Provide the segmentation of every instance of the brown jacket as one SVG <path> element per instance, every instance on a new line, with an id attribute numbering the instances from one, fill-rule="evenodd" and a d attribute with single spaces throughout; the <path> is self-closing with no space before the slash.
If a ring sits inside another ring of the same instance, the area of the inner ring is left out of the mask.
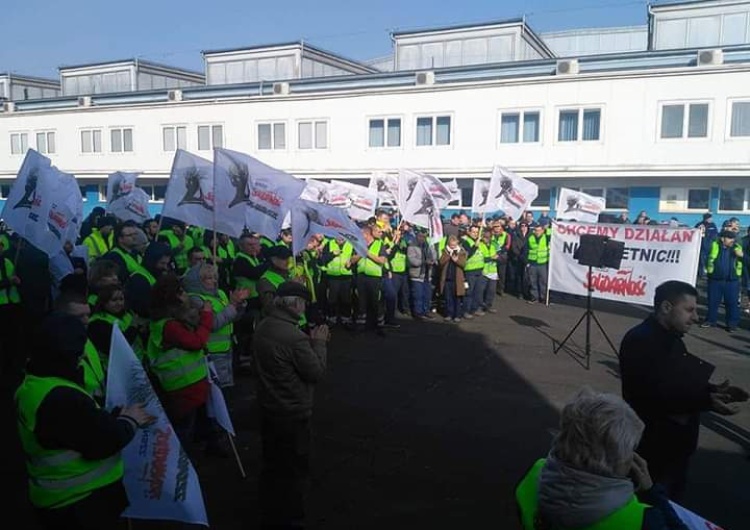
<path id="1" fill-rule="evenodd" d="M 326 369 L 326 341 L 312 339 L 298 328 L 298 318 L 288 312 L 274 307 L 255 329 L 253 344 L 255 365 L 258 381 L 258 401 L 264 411 L 279 416 L 308 417 L 312 414 L 314 385 L 324 376 Z"/>
<path id="2" fill-rule="evenodd" d="M 455 283 L 456 295 L 460 297 L 465 295 L 465 282 L 464 269 L 467 259 L 467 253 L 463 248 L 458 247 L 459 251 L 458 255 L 458 259 L 456 263 L 456 279 Z M 443 294 L 444 292 L 446 276 L 448 268 L 448 264 L 451 260 L 448 247 L 446 246 L 439 260 L 440 270 L 440 293 Z"/>

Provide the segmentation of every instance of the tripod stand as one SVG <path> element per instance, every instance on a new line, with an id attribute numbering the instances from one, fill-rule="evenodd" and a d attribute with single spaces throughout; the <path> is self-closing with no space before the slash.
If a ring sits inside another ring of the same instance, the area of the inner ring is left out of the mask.
<path id="1" fill-rule="evenodd" d="M 586 324 L 585 349 L 586 364 L 585 367 L 588 371 L 590 368 L 591 344 L 591 320 L 593 319 L 595 323 L 605 338 L 616 355 L 618 354 L 617 350 L 601 324 L 592 309 L 592 294 L 594 290 L 589 281 L 587 296 L 586 308 L 585 312 L 561 343 L 553 350 L 555 355 L 561 350 L 577 329 L 585 320 Z M 588 278 L 591 279 L 592 266 L 588 265 Z"/>

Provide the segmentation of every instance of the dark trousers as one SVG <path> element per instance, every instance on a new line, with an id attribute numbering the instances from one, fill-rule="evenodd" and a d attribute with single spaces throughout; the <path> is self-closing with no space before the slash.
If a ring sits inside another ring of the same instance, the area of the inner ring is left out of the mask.
<path id="1" fill-rule="evenodd" d="M 430 308 L 432 296 L 432 284 L 428 281 L 421 281 L 409 280 L 409 289 L 411 296 L 411 310 L 413 316 L 424 316 L 430 312 Z"/>
<path id="2" fill-rule="evenodd" d="M 506 279 L 508 267 L 508 263 L 507 259 L 497 262 L 497 269 L 498 277 L 496 285 L 496 292 L 501 296 L 504 294 L 506 285 Z"/>
<path id="3" fill-rule="evenodd" d="M 527 283 L 525 279 L 526 275 L 526 267 L 524 263 L 520 261 L 509 261 L 506 272 L 506 290 L 514 295 L 527 297 Z"/>
<path id="4" fill-rule="evenodd" d="M 279 529 L 304 528 L 305 514 L 304 503 L 309 481 L 311 437 L 311 422 L 309 417 L 295 418 L 280 417 L 272 412 L 261 411 L 262 460 L 260 482 L 261 528 L 275 528 Z"/>
<path id="5" fill-rule="evenodd" d="M 391 278 L 384 278 L 383 283 L 383 288 L 385 300 L 385 321 L 389 323 L 394 322 L 395 318 L 395 313 L 397 306 L 401 313 L 405 313 L 408 305 L 408 290 L 406 273 L 391 273 Z"/>
<path id="6" fill-rule="evenodd" d="M 486 310 L 492 308 L 493 303 L 496 295 L 497 284 L 497 280 L 491 279 L 483 275 L 482 274 L 480 281 L 480 309 Z"/>
<path id="7" fill-rule="evenodd" d="M 368 276 L 360 273 L 357 277 L 358 312 L 357 321 L 358 324 L 364 324 L 369 328 L 374 328 L 383 325 L 384 321 L 385 306 L 383 296 L 383 278 Z"/>
<path id="8" fill-rule="evenodd" d="M 328 285 L 329 281 L 329 277 L 325 274 L 321 274 L 315 286 L 316 294 L 316 298 L 319 310 L 325 315 L 329 315 L 328 292 L 329 287 Z"/>
<path id="9" fill-rule="evenodd" d="M 328 286 L 328 315 L 333 318 L 340 319 L 343 324 L 351 324 L 352 312 L 352 276 L 329 276 L 327 280 Z"/>
<path id="10" fill-rule="evenodd" d="M 531 263 L 528 268 L 528 273 L 531 298 L 539 302 L 546 301 L 548 270 L 548 264 L 539 264 Z"/>
<path id="11" fill-rule="evenodd" d="M 465 308 L 463 302 L 465 297 L 460 297 L 456 295 L 456 285 L 454 281 L 447 279 L 444 286 L 445 308 L 445 316 L 452 318 L 463 318 Z"/>
<path id="12" fill-rule="evenodd" d="M 723 300 L 725 308 L 725 322 L 728 327 L 735 328 L 739 324 L 740 312 L 738 302 L 740 291 L 740 282 L 737 280 L 733 281 L 715 280 L 709 278 L 708 285 L 708 312 L 706 321 L 711 324 L 716 324 L 718 319 L 718 310 Z"/>
<path id="13" fill-rule="evenodd" d="M 9 380 L 20 380 L 23 376 L 28 348 L 23 346 L 21 342 L 21 332 L 29 329 L 25 327 L 23 310 L 21 304 L 6 304 L 0 306 L 0 351 L 0 375 Z"/>
<path id="14" fill-rule="evenodd" d="M 56 509 L 35 509 L 36 517 L 44 530 L 80 530 L 125 529 L 127 524 L 125 520 L 120 517 L 122 513 L 129 505 L 128 498 L 123 484 L 121 480 L 94 490 L 90 495 L 72 504 Z"/>
<path id="15" fill-rule="evenodd" d="M 482 270 L 465 271 L 465 278 L 469 285 L 469 287 L 466 293 L 464 309 L 466 313 L 473 313 L 481 308 L 481 294 Z"/>

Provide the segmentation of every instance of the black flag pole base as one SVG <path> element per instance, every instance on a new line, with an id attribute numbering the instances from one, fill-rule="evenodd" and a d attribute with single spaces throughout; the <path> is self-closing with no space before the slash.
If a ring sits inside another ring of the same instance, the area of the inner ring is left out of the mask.
<path id="1" fill-rule="evenodd" d="M 589 285 L 587 296 L 586 310 L 565 338 L 554 348 L 553 353 L 556 354 L 563 348 L 579 327 L 585 321 L 586 325 L 585 344 L 584 356 L 586 369 L 590 371 L 591 345 L 591 323 L 592 319 L 616 355 L 618 355 L 618 351 L 609 337 L 596 315 L 592 309 L 592 299 L 593 289 Z M 591 278 L 592 266 L 588 266 L 588 278 Z"/>

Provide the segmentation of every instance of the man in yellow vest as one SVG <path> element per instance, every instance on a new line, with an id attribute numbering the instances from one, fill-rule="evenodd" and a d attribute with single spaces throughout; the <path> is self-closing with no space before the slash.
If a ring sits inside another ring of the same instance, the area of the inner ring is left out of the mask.
<path id="1" fill-rule="evenodd" d="M 16 392 L 15 398 L 18 414 L 18 432 L 26 458 L 30 500 L 43 527 L 50 529 L 82 529 L 117 528 L 122 513 L 129 504 L 123 484 L 123 464 L 120 452 L 133 438 L 138 428 L 148 425 L 154 420 L 139 403 L 115 410 L 114 414 L 101 409 L 83 387 L 83 378 L 79 362 L 87 339 L 84 325 L 75 317 L 68 315 L 54 315 L 47 318 L 36 336 L 25 379 Z"/>
<path id="2" fill-rule="evenodd" d="M 102 258 L 115 262 L 118 266 L 118 278 L 120 283 L 124 285 L 130 276 L 141 269 L 141 257 L 136 250 L 138 243 L 137 236 L 139 230 L 137 224 L 133 221 L 125 221 L 114 227 L 114 246 L 111 251 L 105 254 Z"/>
<path id="3" fill-rule="evenodd" d="M 163 228 L 158 235 L 158 241 L 166 244 L 171 248 L 176 271 L 178 275 L 182 275 L 187 270 L 188 264 L 188 251 L 194 246 L 192 238 L 186 235 L 186 226 L 184 222 L 168 218 L 163 218 L 162 223 Z"/>
<path id="4" fill-rule="evenodd" d="M 465 318 L 470 319 L 476 316 L 482 316 L 486 313 L 481 309 L 481 297 L 482 275 L 485 265 L 484 257 L 479 246 L 480 227 L 477 225 L 472 225 L 461 239 L 461 244 L 467 254 L 467 261 L 464 269 L 465 275 L 465 281 L 469 284 L 464 301 L 465 307 Z"/>
<path id="5" fill-rule="evenodd" d="M 726 329 L 729 333 L 733 333 L 739 324 L 740 316 L 739 298 L 743 264 L 743 253 L 741 245 L 736 243 L 736 232 L 729 230 L 723 230 L 719 235 L 719 239 L 712 242 L 708 254 L 706 266 L 706 271 L 708 279 L 708 313 L 705 321 L 701 324 L 701 328 L 716 327 L 719 308 L 723 300 L 725 308 Z"/>
<path id="6" fill-rule="evenodd" d="M 492 238 L 497 250 L 497 287 L 496 291 L 498 295 L 502 297 L 505 292 L 508 265 L 513 236 L 505 229 L 505 222 L 502 218 L 493 223 L 492 228 Z"/>
<path id="7" fill-rule="evenodd" d="M 265 253 L 269 262 L 269 266 L 262 275 L 257 283 L 258 294 L 260 299 L 261 313 L 263 317 L 267 316 L 272 308 L 274 295 L 276 291 L 281 284 L 290 279 L 290 258 L 292 258 L 292 251 L 284 244 L 268 248 Z"/>
<path id="8" fill-rule="evenodd" d="M 383 281 L 384 270 L 387 262 L 387 251 L 382 241 L 383 231 L 376 223 L 364 228 L 362 232 L 368 247 L 368 252 L 366 256 L 353 256 L 352 261 L 357 265 L 357 282 L 356 286 L 358 298 L 357 327 L 375 329 L 378 335 L 383 335 L 384 314 Z"/>
<path id="9" fill-rule="evenodd" d="M 0 337 L 3 337 L 0 341 L 0 374 L 5 375 L 15 372 L 19 372 L 22 368 L 19 357 L 20 352 L 19 341 L 22 335 L 19 326 L 20 319 L 22 315 L 21 298 L 18 290 L 21 280 L 17 275 L 14 264 L 8 254 L 9 240 L 3 239 L 0 243 Z"/>
<path id="10" fill-rule="evenodd" d="M 321 260 L 325 268 L 324 273 L 328 287 L 328 297 L 327 295 L 329 322 L 334 323 L 339 323 L 345 326 L 352 326 L 352 280 L 353 276 L 352 265 L 354 249 L 350 242 L 339 236 L 335 239 L 329 239 L 325 242 L 322 253 Z"/>
<path id="11" fill-rule="evenodd" d="M 545 227 L 540 224 L 533 224 L 532 231 L 528 238 L 527 245 L 527 269 L 530 287 L 531 299 L 527 302 L 531 303 L 542 302 L 546 300 L 548 271 L 548 266 L 550 251 L 550 236 L 545 233 Z"/>
<path id="12" fill-rule="evenodd" d="M 91 234 L 83 240 L 83 245 L 87 246 L 89 260 L 90 262 L 102 257 L 112 248 L 113 230 L 116 224 L 116 219 L 111 216 L 101 216 L 97 222 L 97 229 L 93 230 Z"/>

